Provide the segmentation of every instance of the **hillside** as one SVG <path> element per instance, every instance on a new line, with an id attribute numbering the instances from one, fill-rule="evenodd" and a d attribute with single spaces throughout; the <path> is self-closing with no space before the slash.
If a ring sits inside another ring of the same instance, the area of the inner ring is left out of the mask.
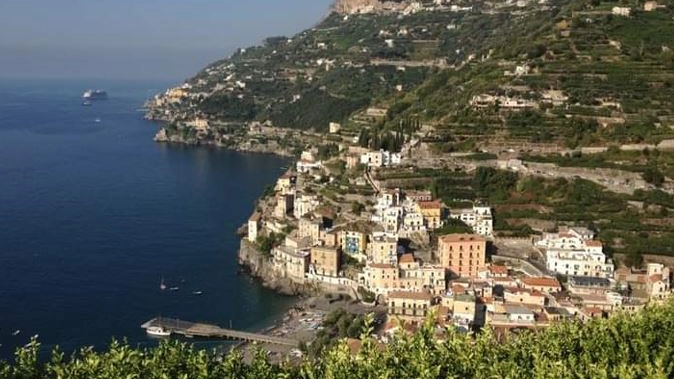
<path id="1" fill-rule="evenodd" d="M 342 342 L 338 346 L 315 361 L 305 361 L 295 365 L 289 364 L 274 365 L 267 363 L 265 354 L 261 351 L 250 365 L 245 364 L 238 352 L 222 356 L 195 349 L 193 346 L 178 342 L 163 342 L 159 347 L 139 350 L 115 343 L 106 351 L 98 353 L 88 348 L 70 358 L 64 358 L 63 353 L 54 353 L 49 364 L 40 364 L 37 359 L 37 344 L 33 343 L 18 352 L 16 364 L 0 363 L 0 379 L 34 378 L 38 379 L 57 378 L 255 378 L 473 378 L 671 378 L 674 374 L 674 364 L 671 351 L 674 346 L 674 302 L 662 306 L 650 307 L 634 315 L 619 314 L 609 319 L 595 319 L 585 324 L 568 322 L 537 332 L 523 332 L 501 340 L 488 330 L 475 337 L 459 334 L 452 329 L 434 330 L 428 325 L 411 337 L 401 335 L 388 345 L 380 345 L 373 340 Z M 444 341 L 438 342 L 433 337 L 434 333 L 444 335 Z"/>
<path id="2" fill-rule="evenodd" d="M 267 38 L 261 46 L 240 50 L 229 58 L 212 64 L 187 82 L 186 97 L 171 98 L 170 107 L 159 100 L 151 113 L 155 117 L 173 120 L 187 120 L 197 116 L 223 122 L 268 121 L 279 127 L 326 130 L 329 122 L 360 121 L 353 128 L 368 127 L 368 121 L 381 121 L 376 117 L 363 117 L 368 107 L 384 108 L 386 125 L 397 125 L 401 119 L 419 119 L 435 127 L 440 149 L 448 149 L 446 141 L 456 136 L 473 140 L 479 145 L 487 136 L 513 141 L 559 143 L 571 147 L 600 145 L 605 142 L 655 144 L 672 137 L 674 80 L 674 24 L 671 3 L 646 13 L 639 2 L 596 2 L 555 0 L 538 3 L 520 2 L 505 3 L 472 2 L 437 5 L 444 2 L 416 3 L 419 9 L 400 6 L 399 10 L 347 15 L 334 13 L 316 26 L 295 36 Z M 630 17 L 613 14 L 612 8 L 620 5 L 630 8 Z M 361 3 L 338 1 L 337 9 Z"/>
<path id="3" fill-rule="evenodd" d="M 312 28 L 292 36 L 269 37 L 259 46 L 239 50 L 229 58 L 213 63 L 184 84 L 150 101 L 148 117 L 167 121 L 157 140 L 193 143 L 208 143 L 242 150 L 271 152 L 297 156 L 310 145 L 322 151 L 320 159 L 332 158 L 351 144 L 374 149 L 402 150 L 406 166 L 374 174 L 386 187 L 431 189 L 449 205 L 484 199 L 496 207 L 495 230 L 504 235 L 539 233 L 563 224 L 595 225 L 609 250 L 631 254 L 673 254 L 674 229 L 670 215 L 674 210 L 674 78 L 674 2 L 550 0 L 527 2 L 338 0 L 332 14 Z M 475 169 L 483 166 L 517 171 L 516 177 L 494 192 L 474 186 Z M 332 122 L 340 123 L 339 133 L 326 134 Z"/>

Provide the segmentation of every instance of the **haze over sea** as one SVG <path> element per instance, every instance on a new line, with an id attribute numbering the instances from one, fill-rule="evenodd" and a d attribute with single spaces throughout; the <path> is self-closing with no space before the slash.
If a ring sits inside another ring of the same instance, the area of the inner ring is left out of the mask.
<path id="1" fill-rule="evenodd" d="M 0 358 L 7 358 L 36 333 L 47 350 L 57 344 L 66 352 L 88 344 L 101 348 L 114 337 L 126 337 L 131 344 L 151 344 L 139 324 L 158 315 L 213 322 L 241 329 L 258 329 L 275 321 L 292 301 L 262 288 L 245 276 L 237 275 L 236 257 L 239 240 L 235 232 L 251 213 L 254 202 L 266 185 L 273 183 L 286 161 L 272 156 L 243 154 L 224 150 L 160 145 L 151 141 L 157 126 L 143 119 L 143 113 L 138 111 L 145 99 L 175 83 L 128 81 L 35 81 L 1 80 L 0 85 L 0 345 Z M 82 107 L 80 95 L 86 88 L 105 88 L 111 99 Z M 168 286 L 180 286 L 179 292 L 159 291 L 162 276 Z M 194 296 L 191 291 L 204 291 L 202 296 Z"/>

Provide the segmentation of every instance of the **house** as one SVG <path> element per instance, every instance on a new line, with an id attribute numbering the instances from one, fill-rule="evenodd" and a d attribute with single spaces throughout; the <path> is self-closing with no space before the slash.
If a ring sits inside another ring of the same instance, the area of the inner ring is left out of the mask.
<path id="1" fill-rule="evenodd" d="M 488 237 L 493 236 L 493 221 L 491 208 L 489 206 L 481 205 L 477 205 L 470 209 L 459 210 L 455 213 L 451 212 L 450 217 L 460 220 L 472 228 L 475 233 Z"/>
<path id="2" fill-rule="evenodd" d="M 618 7 L 616 6 L 612 8 L 612 14 L 621 16 L 628 17 L 630 16 L 631 9 L 627 7 Z"/>
<path id="3" fill-rule="evenodd" d="M 294 175 L 290 173 L 286 173 L 280 177 L 277 181 L 275 190 L 279 191 L 284 192 L 284 193 L 293 189 L 296 183 L 296 175 Z"/>
<path id="4" fill-rule="evenodd" d="M 308 272 L 310 263 L 310 254 L 308 250 L 298 250 L 289 246 L 279 246 L 272 249 L 272 253 L 274 265 L 273 266 L 277 273 L 278 273 L 283 277 L 291 279 L 291 280 L 299 283 L 303 283 L 305 278 L 305 273 Z"/>
<path id="5" fill-rule="evenodd" d="M 294 195 L 290 194 L 277 194 L 277 204 L 274 211 L 274 216 L 280 219 L 284 219 L 288 213 L 289 213 L 293 210 L 294 200 Z"/>
<path id="6" fill-rule="evenodd" d="M 438 247 L 441 266 L 452 271 L 453 274 L 462 277 L 476 277 L 479 271 L 485 267 L 486 255 L 486 240 L 482 236 L 474 234 L 450 234 L 439 237 L 438 242 Z"/>
<path id="7" fill-rule="evenodd" d="M 522 287 L 526 289 L 539 291 L 545 293 L 555 293 L 561 291 L 561 286 L 559 282 L 556 278 L 548 277 L 527 277 L 521 279 Z"/>
<path id="8" fill-rule="evenodd" d="M 405 191 L 404 194 L 404 198 L 411 201 L 416 202 L 428 202 L 433 200 L 432 193 L 429 191 L 414 191 L 410 190 L 412 191 Z"/>
<path id="9" fill-rule="evenodd" d="M 567 289 L 574 294 L 589 294 L 604 295 L 612 288 L 610 279 L 599 277 L 576 276 L 570 276 L 567 283 Z"/>
<path id="10" fill-rule="evenodd" d="M 398 288 L 399 270 L 395 265 L 389 264 L 381 264 L 369 263 L 363 270 L 360 276 L 360 281 L 363 286 L 378 295 L 385 295 Z"/>
<path id="11" fill-rule="evenodd" d="M 504 278 L 508 276 L 509 271 L 508 267 L 504 265 L 490 264 L 488 268 L 488 272 L 489 272 L 488 276 L 491 278 Z"/>
<path id="12" fill-rule="evenodd" d="M 341 128 L 341 124 L 334 122 L 330 122 L 329 125 L 329 133 L 334 134 L 336 134 L 340 132 Z"/>
<path id="13" fill-rule="evenodd" d="M 339 242 L 344 253 L 348 254 L 352 256 L 365 255 L 366 253 L 368 233 L 366 231 L 362 231 L 353 229 L 345 229 L 339 232 Z"/>
<path id="14" fill-rule="evenodd" d="M 504 300 L 506 304 L 513 304 L 532 305 L 540 307 L 544 307 L 546 302 L 546 297 L 540 292 L 536 290 L 532 290 L 523 288 L 504 288 Z"/>
<path id="15" fill-rule="evenodd" d="M 546 258 L 546 268 L 550 271 L 573 276 L 589 276 L 609 278 L 613 277 L 614 265 L 611 260 L 607 258 L 603 252 L 603 245 L 601 241 L 593 240 L 594 233 L 586 228 L 571 228 L 562 230 L 558 233 L 546 233 L 540 241 L 536 242 L 536 246 L 543 250 Z"/>
<path id="16" fill-rule="evenodd" d="M 319 198 L 317 195 L 297 194 L 294 200 L 293 213 L 294 217 L 298 219 L 307 214 L 312 212 L 320 206 Z"/>
<path id="17" fill-rule="evenodd" d="M 301 237 L 306 237 L 310 238 L 313 244 L 321 239 L 321 230 L 323 226 L 323 222 L 322 218 L 316 217 L 312 217 L 304 216 L 299 219 L 298 234 Z"/>
<path id="18" fill-rule="evenodd" d="M 396 316 L 402 319 L 423 319 L 427 316 L 432 304 L 433 296 L 427 292 L 417 292 L 395 291 L 388 294 L 387 298 L 388 312 L 389 316 Z"/>
<path id="19" fill-rule="evenodd" d="M 622 268 L 615 271 L 614 278 L 619 286 L 624 290 L 629 292 L 631 297 L 650 299 L 655 299 L 659 300 L 668 297 L 671 291 L 670 284 L 670 272 L 669 268 L 661 264 L 655 263 L 648 263 L 646 270 L 638 270 L 627 268 Z"/>
<path id="20" fill-rule="evenodd" d="M 520 305 L 505 305 L 495 304 L 493 312 L 489 312 L 488 322 L 494 325 L 513 325 L 513 324 L 525 326 L 535 324 L 535 314 L 529 309 Z"/>
<path id="21" fill-rule="evenodd" d="M 310 173 L 311 171 L 320 169 L 322 166 L 322 162 L 320 161 L 315 162 L 311 161 L 303 160 L 299 160 L 296 164 L 296 169 L 298 173 L 304 173 L 302 174 Z"/>
<path id="22" fill-rule="evenodd" d="M 255 242 L 257 239 L 261 225 L 261 215 L 259 212 L 255 212 L 251 216 L 248 221 L 248 240 L 251 242 Z"/>
<path id="23" fill-rule="evenodd" d="M 397 260 L 397 244 L 398 240 L 395 238 L 389 237 L 385 235 L 375 237 L 373 236 L 369 245 L 368 246 L 368 261 L 375 263 L 382 263 L 395 264 Z"/>
<path id="24" fill-rule="evenodd" d="M 319 246 L 311 247 L 311 268 L 314 274 L 318 275 L 335 277 L 339 275 L 341 262 L 341 250 L 339 247 Z"/>
<path id="25" fill-rule="evenodd" d="M 648 12 L 656 10 L 662 8 L 667 8 L 665 7 L 667 6 L 658 4 L 657 1 L 646 1 L 644 4 L 644 11 Z"/>
<path id="26" fill-rule="evenodd" d="M 442 227 L 444 218 L 444 204 L 440 201 L 422 201 L 417 203 L 418 205 L 417 212 L 421 214 L 424 220 L 425 227 L 431 230 L 434 230 Z"/>

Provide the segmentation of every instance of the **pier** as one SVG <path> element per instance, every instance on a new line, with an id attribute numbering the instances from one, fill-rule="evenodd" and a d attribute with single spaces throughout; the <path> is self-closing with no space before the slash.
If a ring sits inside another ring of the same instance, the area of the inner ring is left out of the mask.
<path id="1" fill-rule="evenodd" d="M 160 327 L 171 332 L 171 334 L 182 335 L 189 338 L 198 337 L 236 340 L 250 342 L 268 343 L 271 344 L 297 347 L 299 343 L 295 340 L 287 338 L 264 335 L 264 334 L 253 333 L 223 328 L 216 325 L 186 321 L 177 319 L 158 317 L 141 324 L 141 328 L 146 329 L 150 327 Z"/>

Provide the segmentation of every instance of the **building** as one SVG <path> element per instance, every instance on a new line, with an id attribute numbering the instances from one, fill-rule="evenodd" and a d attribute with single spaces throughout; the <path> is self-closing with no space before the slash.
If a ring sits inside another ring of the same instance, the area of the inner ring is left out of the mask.
<path id="1" fill-rule="evenodd" d="M 429 191 L 416 191 L 410 190 L 412 191 L 405 191 L 404 195 L 405 199 L 416 202 L 432 201 L 433 199 L 432 193 Z"/>
<path id="2" fill-rule="evenodd" d="M 277 180 L 276 188 L 274 188 L 278 191 L 286 193 L 286 192 L 291 191 L 294 187 L 296 183 L 296 176 L 292 174 L 288 173 L 287 173 L 283 175 Z"/>
<path id="3" fill-rule="evenodd" d="M 259 232 L 261 225 L 261 215 L 259 212 L 255 212 L 248 220 L 248 239 L 250 242 L 254 242 L 258 239 Z"/>
<path id="4" fill-rule="evenodd" d="M 306 250 L 298 250 L 288 246 L 279 246 L 272 249 L 272 253 L 274 264 L 274 269 L 283 277 L 285 277 L 300 283 L 304 282 L 306 272 L 308 272 L 310 263 L 310 253 Z"/>
<path id="5" fill-rule="evenodd" d="M 307 214 L 313 211 L 320 206 L 320 202 L 318 196 L 314 195 L 299 194 L 295 197 L 293 209 L 293 213 L 294 217 L 298 219 Z"/>
<path id="6" fill-rule="evenodd" d="M 383 150 L 378 151 L 370 151 L 361 155 L 360 159 L 360 163 L 368 166 L 377 168 L 382 167 L 396 165 L 401 164 L 402 158 L 399 153 L 395 153 Z"/>
<path id="7" fill-rule="evenodd" d="M 460 220 L 472 228 L 475 233 L 488 237 L 493 236 L 493 220 L 491 208 L 488 206 L 475 206 L 471 209 L 458 210 L 455 214 L 453 211 L 450 217 Z"/>
<path id="8" fill-rule="evenodd" d="M 387 298 L 388 312 L 389 315 L 399 317 L 403 319 L 424 319 L 428 314 L 432 304 L 433 296 L 427 292 L 417 292 L 396 291 L 389 293 Z"/>
<path id="9" fill-rule="evenodd" d="M 341 124 L 334 122 L 330 122 L 329 125 L 329 133 L 334 134 L 339 133 L 341 129 Z"/>
<path id="10" fill-rule="evenodd" d="M 454 275 L 462 277 L 476 277 L 479 271 L 486 267 L 486 241 L 483 236 L 472 234 L 450 234 L 439 237 L 438 242 L 439 257 L 441 266 L 450 270 Z"/>
<path id="11" fill-rule="evenodd" d="M 294 195 L 290 194 L 277 194 L 277 204 L 275 208 L 274 213 L 275 217 L 280 219 L 284 219 L 293 209 L 294 201 Z"/>
<path id="12" fill-rule="evenodd" d="M 378 295 L 386 295 L 391 291 L 398 289 L 399 269 L 395 265 L 387 264 L 376 264 L 372 263 L 367 265 L 363 270 L 360 281 L 363 286 Z"/>
<path id="13" fill-rule="evenodd" d="M 616 6 L 612 8 L 612 14 L 627 17 L 629 17 L 631 12 L 631 9 L 627 7 L 618 7 Z"/>
<path id="14" fill-rule="evenodd" d="M 600 277 L 582 276 L 571 276 L 568 278 L 567 287 L 568 291 L 574 294 L 605 295 L 612 287 L 610 279 Z"/>
<path id="15" fill-rule="evenodd" d="M 619 287 L 624 291 L 628 292 L 630 297 L 661 300 L 669 296 L 671 292 L 671 286 L 670 272 L 669 268 L 661 264 L 655 263 L 648 263 L 646 270 L 638 270 L 627 268 L 622 268 L 615 271 L 614 277 Z"/>
<path id="16" fill-rule="evenodd" d="M 301 237 L 306 237 L 311 238 L 312 244 L 315 243 L 321 239 L 321 230 L 323 226 L 322 218 L 317 217 L 312 217 L 304 216 L 299 219 L 298 234 Z"/>
<path id="17" fill-rule="evenodd" d="M 546 302 L 546 298 L 544 294 L 536 290 L 532 290 L 523 288 L 504 288 L 504 300 L 506 304 L 514 304 L 531 305 L 540 307 L 544 307 Z"/>
<path id="18" fill-rule="evenodd" d="M 444 218 L 444 204 L 439 201 L 423 201 L 417 203 L 418 207 L 417 212 L 423 216 L 425 226 L 430 230 L 434 230 L 442 227 Z"/>
<path id="19" fill-rule="evenodd" d="M 311 265 L 310 267 L 314 274 L 318 275 L 335 277 L 339 275 L 341 263 L 341 249 L 338 247 L 321 246 L 311 247 L 311 260 L 310 258 Z"/>
<path id="20" fill-rule="evenodd" d="M 378 236 L 373 236 L 369 245 L 368 246 L 368 261 L 375 263 L 388 264 L 395 264 L 397 261 L 397 239 L 383 235 Z"/>
<path id="21" fill-rule="evenodd" d="M 608 278 L 613 278 L 614 266 L 611 260 L 606 258 L 601 241 L 593 240 L 594 236 L 593 232 L 585 228 L 566 228 L 557 233 L 546 233 L 541 240 L 536 242 L 536 246 L 542 249 L 546 258 L 546 268 L 550 271 L 572 276 L 588 276 Z"/>
<path id="22" fill-rule="evenodd" d="M 526 277 L 521 279 L 522 287 L 526 289 L 539 291 L 545 293 L 555 293 L 561 291 L 561 286 L 559 282 L 556 278 L 550 277 Z"/>

